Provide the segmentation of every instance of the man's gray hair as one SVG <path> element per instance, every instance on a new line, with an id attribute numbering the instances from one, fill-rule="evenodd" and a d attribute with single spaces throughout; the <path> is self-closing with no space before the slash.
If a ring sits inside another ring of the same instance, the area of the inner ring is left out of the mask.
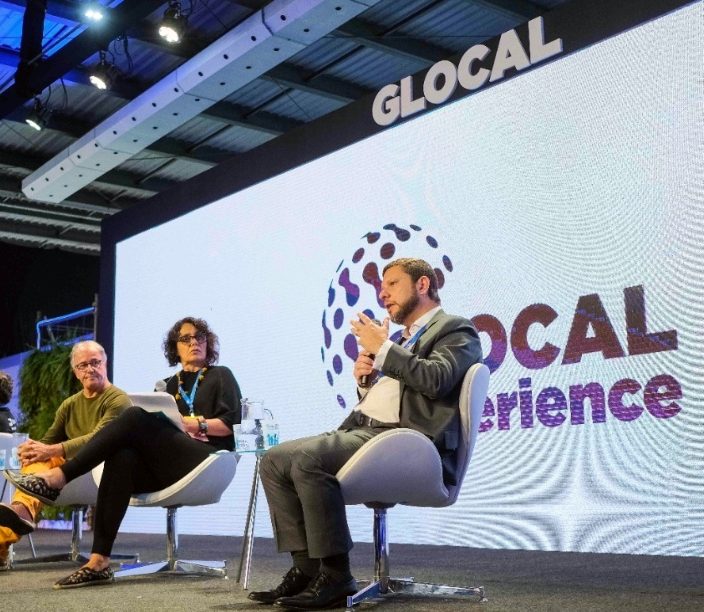
<path id="1" fill-rule="evenodd" d="M 104 348 L 97 342 L 90 340 L 79 342 L 73 345 L 70 355 L 70 366 L 74 368 L 75 362 L 74 363 L 75 355 L 79 350 L 86 349 L 90 349 L 99 350 L 102 354 L 103 361 L 106 362 L 107 360 L 107 356 Z"/>

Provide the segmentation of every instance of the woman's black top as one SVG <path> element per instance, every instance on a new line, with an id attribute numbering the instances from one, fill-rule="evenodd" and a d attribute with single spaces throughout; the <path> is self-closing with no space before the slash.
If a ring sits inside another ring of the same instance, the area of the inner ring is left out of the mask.
<path id="1" fill-rule="evenodd" d="M 239 386 L 231 371 L 226 366 L 212 366 L 207 368 L 199 384 L 194 401 L 195 416 L 201 416 L 206 419 L 218 418 L 224 422 L 230 429 L 241 421 L 241 394 Z M 217 449 L 234 450 L 234 434 L 224 436 L 216 436 L 208 435 L 209 444 Z M 197 372 L 180 371 L 183 388 L 186 393 L 190 393 L 196 380 Z M 165 380 L 167 384 L 166 391 L 175 397 L 178 390 L 178 373 Z M 180 397 L 177 402 L 180 413 L 185 416 L 190 416 L 190 411 L 185 401 Z"/>

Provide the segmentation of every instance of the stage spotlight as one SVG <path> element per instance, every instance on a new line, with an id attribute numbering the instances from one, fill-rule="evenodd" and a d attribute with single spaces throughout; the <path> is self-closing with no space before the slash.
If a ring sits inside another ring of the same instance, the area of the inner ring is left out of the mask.
<path id="1" fill-rule="evenodd" d="M 31 127 L 37 131 L 40 131 L 48 125 L 49 111 L 47 107 L 41 102 L 39 98 L 35 98 L 33 109 L 28 114 L 25 119 L 25 122 Z"/>
<path id="2" fill-rule="evenodd" d="M 92 71 L 89 78 L 90 82 L 96 87 L 101 90 L 105 90 L 111 87 L 113 80 L 113 67 L 106 59 L 105 51 L 100 51 L 100 60 L 99 62 Z"/>
<path id="3" fill-rule="evenodd" d="M 103 19 L 105 12 L 104 7 L 96 2 L 86 2 L 82 9 L 82 13 L 85 18 L 89 21 L 95 23 L 99 22 Z"/>
<path id="4" fill-rule="evenodd" d="M 160 36 L 165 39 L 168 43 L 175 44 L 181 41 L 186 29 L 186 20 L 181 11 L 181 4 L 177 1 L 171 0 L 168 7 L 165 12 L 158 31 Z"/>

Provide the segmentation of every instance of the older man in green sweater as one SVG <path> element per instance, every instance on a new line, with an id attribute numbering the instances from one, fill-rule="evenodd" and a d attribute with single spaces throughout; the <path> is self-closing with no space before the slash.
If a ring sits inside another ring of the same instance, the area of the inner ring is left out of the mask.
<path id="1" fill-rule="evenodd" d="M 76 454 L 81 447 L 100 429 L 132 404 L 125 392 L 112 385 L 107 376 L 107 357 L 102 345 L 92 341 L 84 341 L 74 345 L 70 356 L 73 372 L 83 386 L 82 390 L 66 399 L 57 409 L 54 421 L 40 441 L 30 440 L 19 446 L 19 456 L 22 461 L 22 473 L 36 473 L 61 465 Z M 10 505 L 0 504 L 0 570 L 8 569 L 8 556 L 9 546 L 36 528 L 36 519 L 43 505 L 36 499 L 17 490 Z"/>

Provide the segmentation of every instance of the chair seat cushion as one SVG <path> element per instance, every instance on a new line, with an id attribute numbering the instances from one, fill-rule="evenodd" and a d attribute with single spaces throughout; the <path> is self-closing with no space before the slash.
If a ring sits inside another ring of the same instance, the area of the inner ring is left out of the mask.
<path id="1" fill-rule="evenodd" d="M 135 495 L 131 497 L 130 505 L 142 507 L 158 506 L 162 507 L 203 505 L 217 503 L 234 476 L 236 469 L 238 458 L 234 452 L 219 451 L 210 455 L 194 469 L 172 485 L 159 491 Z"/>
<path id="2" fill-rule="evenodd" d="M 436 448 L 426 436 L 412 429 L 398 428 L 386 431 L 366 442 L 340 470 L 337 474 L 346 504 L 371 503 L 401 503 L 405 505 L 440 507 L 450 504 L 450 495 L 443 483 L 441 460 Z"/>

